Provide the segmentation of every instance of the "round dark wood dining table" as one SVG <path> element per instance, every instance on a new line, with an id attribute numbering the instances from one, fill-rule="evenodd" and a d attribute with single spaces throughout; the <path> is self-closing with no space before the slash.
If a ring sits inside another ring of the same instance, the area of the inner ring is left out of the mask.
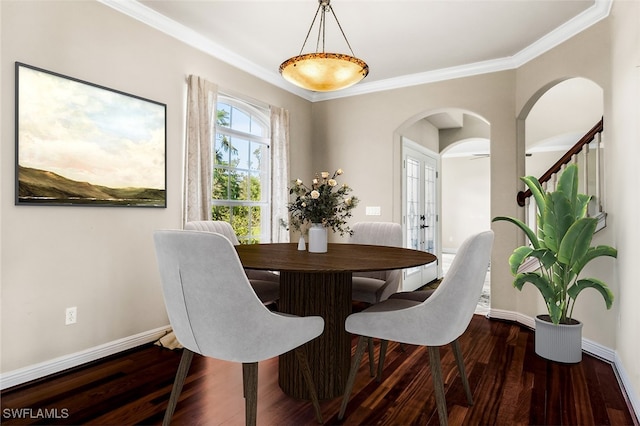
<path id="1" fill-rule="evenodd" d="M 350 365 L 351 339 L 344 326 L 346 317 L 351 313 L 352 303 L 351 289 L 352 273 L 410 268 L 434 262 L 437 258 L 432 254 L 412 249 L 384 246 L 353 244 L 329 244 L 327 253 L 313 253 L 297 250 L 297 243 L 275 243 L 271 244 L 252 244 L 235 246 L 244 267 L 250 269 L 280 271 L 280 297 L 277 309 L 283 313 L 304 316 L 318 315 L 325 319 L 324 333 L 305 345 L 313 378 L 318 391 L 318 399 L 329 399 L 341 396 L 344 390 Z M 297 362 L 293 351 L 279 356 L 279 384 L 285 393 L 296 398 L 309 399 L 304 379 L 297 366 Z"/>

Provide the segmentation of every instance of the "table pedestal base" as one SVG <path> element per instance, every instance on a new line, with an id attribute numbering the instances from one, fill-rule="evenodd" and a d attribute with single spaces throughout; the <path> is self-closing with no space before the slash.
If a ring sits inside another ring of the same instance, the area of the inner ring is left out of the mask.
<path id="1" fill-rule="evenodd" d="M 345 331 L 345 319 L 351 312 L 352 273 L 348 272 L 305 273 L 301 272 L 287 272 L 283 271 L 280 276 L 280 295 L 279 308 L 280 312 L 303 316 L 320 316 L 324 318 L 325 326 L 323 334 L 305 345 L 313 380 L 317 388 L 319 399 L 329 399 L 342 396 L 350 366 L 350 334 Z M 306 383 L 297 364 L 296 355 L 292 351 L 279 356 L 279 384 L 285 393 L 296 398 L 309 399 Z"/>

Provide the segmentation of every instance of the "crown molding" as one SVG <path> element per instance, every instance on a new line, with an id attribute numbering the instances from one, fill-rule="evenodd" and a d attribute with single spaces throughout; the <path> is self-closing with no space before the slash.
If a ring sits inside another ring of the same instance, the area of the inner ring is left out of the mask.
<path id="1" fill-rule="evenodd" d="M 409 87 L 418 85 L 443 81 L 500 71 L 513 69 L 517 66 L 512 58 L 502 58 L 498 59 L 480 62 L 454 67 L 440 69 L 421 73 L 411 74 L 395 78 L 380 80 L 369 83 L 360 83 L 343 90 L 334 92 L 315 93 L 311 101 L 318 101 L 341 98 L 389 90 Z"/>
<path id="2" fill-rule="evenodd" d="M 260 79 L 308 100 L 312 100 L 313 92 L 298 88 L 283 80 L 277 72 L 268 70 L 212 41 L 186 26 L 177 22 L 134 0 L 97 0 L 98 2 L 141 22 L 182 42 Z"/>
<path id="3" fill-rule="evenodd" d="M 342 98 L 442 81 L 518 68 L 609 16 L 613 0 L 595 0 L 594 5 L 536 41 L 513 56 L 459 66 L 412 74 L 394 78 L 358 84 L 344 90 L 333 92 L 314 92 L 299 88 L 285 81 L 276 70 L 268 70 L 233 52 L 219 44 L 215 43 L 187 27 L 134 0 L 96 0 L 99 2 L 160 31 L 264 81 L 312 102 Z"/>
<path id="4" fill-rule="evenodd" d="M 518 53 L 513 57 L 517 67 L 521 66 L 541 55 L 576 35 L 609 16 L 613 0 L 595 0 L 594 5 L 539 39 Z"/>

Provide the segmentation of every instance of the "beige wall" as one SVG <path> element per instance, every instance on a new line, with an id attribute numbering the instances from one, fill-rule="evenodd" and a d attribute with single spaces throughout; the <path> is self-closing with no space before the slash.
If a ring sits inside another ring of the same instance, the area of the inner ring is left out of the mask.
<path id="1" fill-rule="evenodd" d="M 640 2 L 615 1 L 611 19 L 615 22 L 611 34 L 612 45 L 609 53 L 611 64 L 611 92 L 605 95 L 605 116 L 610 117 L 605 128 L 606 140 L 611 146 L 607 171 L 611 178 L 608 185 L 607 211 L 613 212 L 607 220 L 613 226 L 606 240 L 615 244 L 619 251 L 619 256 L 611 275 L 616 283 L 615 300 L 617 308 L 613 327 L 609 332 L 615 336 L 615 349 L 634 387 L 636 403 L 640 402 L 640 364 L 637 357 L 640 352 L 640 311 L 637 303 L 640 298 L 640 287 L 638 276 L 638 260 L 640 256 L 640 227 L 638 217 L 640 202 L 637 195 L 639 185 L 638 162 L 640 155 L 640 44 Z M 640 413 L 640 406 L 636 405 L 636 413 Z M 601 307 L 595 312 L 603 312 Z"/>
<path id="2" fill-rule="evenodd" d="M 491 124 L 491 216 L 520 214 L 513 197 L 521 187 L 518 177 L 524 172 L 524 136 L 518 138 L 516 121 L 544 89 L 565 78 L 579 76 L 591 79 L 604 89 L 608 227 L 598 235 L 596 243 L 613 244 L 621 251 L 618 261 L 593 264 L 593 273 L 611 284 L 617 300 L 612 311 L 606 311 L 598 295 L 584 294 L 578 304 L 577 316 L 585 322 L 584 337 L 616 351 L 636 390 L 640 388 L 639 341 L 640 317 L 636 306 L 640 296 L 633 262 L 640 258 L 637 198 L 632 197 L 639 183 L 635 171 L 639 150 L 638 29 L 640 2 L 615 1 L 612 16 L 518 69 L 311 104 L 235 69 L 95 2 L 1 2 L 2 54 L 0 66 L 2 94 L 13 93 L 13 63 L 17 60 L 168 104 L 168 209 L 125 209 L 33 207 L 13 207 L 14 163 L 13 96 L 3 96 L 0 106 L 2 112 L 0 164 L 2 204 L 0 208 L 2 311 L 2 372 L 63 356 L 166 324 L 150 234 L 156 228 L 179 227 L 185 78 L 190 73 L 202 75 L 224 87 L 291 110 L 292 177 L 309 178 L 315 171 L 339 168 L 345 169 L 344 181 L 352 186 L 364 205 L 381 206 L 381 216 L 375 219 L 400 221 L 400 134 L 419 119 L 443 108 L 456 108 L 475 113 Z M 506 259 L 523 238 L 509 223 L 495 223 L 496 239 L 492 257 L 492 308 L 532 316 L 540 312 L 539 297 L 531 288 L 520 293 L 513 289 Z M 66 306 L 78 306 L 78 325 L 64 327 L 63 314 Z M 362 208 L 356 210 L 353 221 L 368 220 Z"/>
<path id="3" fill-rule="evenodd" d="M 469 236 L 487 229 L 491 229 L 490 200 L 491 189 L 490 184 L 490 157 L 479 157 L 468 156 L 464 157 L 444 157 L 441 161 L 442 211 L 441 225 L 442 231 L 442 248 L 443 252 L 455 253 L 465 239 Z"/>
<path id="4" fill-rule="evenodd" d="M 492 154 L 491 177 L 492 192 L 491 211 L 515 216 L 518 211 L 513 201 L 517 188 L 515 130 L 515 71 L 497 73 L 317 103 L 313 105 L 314 126 L 323 127 L 322 132 L 314 132 L 314 145 L 323 146 L 324 155 L 313 160 L 317 168 L 332 168 L 338 165 L 349 172 L 349 182 L 361 199 L 362 205 L 382 206 L 382 220 L 400 221 L 401 208 L 400 175 L 400 144 L 398 135 L 419 119 L 446 108 L 461 109 L 481 116 L 491 124 L 491 150 Z M 497 237 L 493 257 L 492 277 L 495 283 L 492 289 L 492 303 L 504 310 L 514 309 L 511 278 L 506 261 L 517 240 L 517 233 L 506 226 Z M 363 210 L 357 210 L 353 220 L 372 220 L 364 216 Z"/>
<path id="5" fill-rule="evenodd" d="M 1 63 L 2 110 L 0 160 L 2 203 L 0 207 L 2 334 L 1 372 L 5 372 L 80 351 L 160 327 L 168 324 L 161 293 L 152 241 L 152 231 L 161 228 L 179 228 L 181 224 L 182 165 L 186 86 L 186 75 L 200 75 L 227 89 L 288 109 L 291 114 L 291 154 L 295 160 L 292 173 L 308 168 L 310 159 L 311 106 L 309 102 L 255 78 L 96 2 L 45 2 L 1 1 L 0 5 L 2 50 Z M 167 204 L 167 209 L 14 206 L 14 61 L 22 62 L 167 104 Z M 78 323 L 71 326 L 64 326 L 65 307 L 78 307 Z"/>

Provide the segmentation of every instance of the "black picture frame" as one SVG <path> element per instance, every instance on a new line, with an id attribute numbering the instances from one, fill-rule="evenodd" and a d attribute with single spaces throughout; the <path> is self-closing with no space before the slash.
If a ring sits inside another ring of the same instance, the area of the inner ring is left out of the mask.
<path id="1" fill-rule="evenodd" d="M 15 62 L 15 138 L 16 142 L 15 205 L 141 207 L 166 208 L 167 167 L 166 162 L 166 104 L 158 102 L 22 63 Z"/>

